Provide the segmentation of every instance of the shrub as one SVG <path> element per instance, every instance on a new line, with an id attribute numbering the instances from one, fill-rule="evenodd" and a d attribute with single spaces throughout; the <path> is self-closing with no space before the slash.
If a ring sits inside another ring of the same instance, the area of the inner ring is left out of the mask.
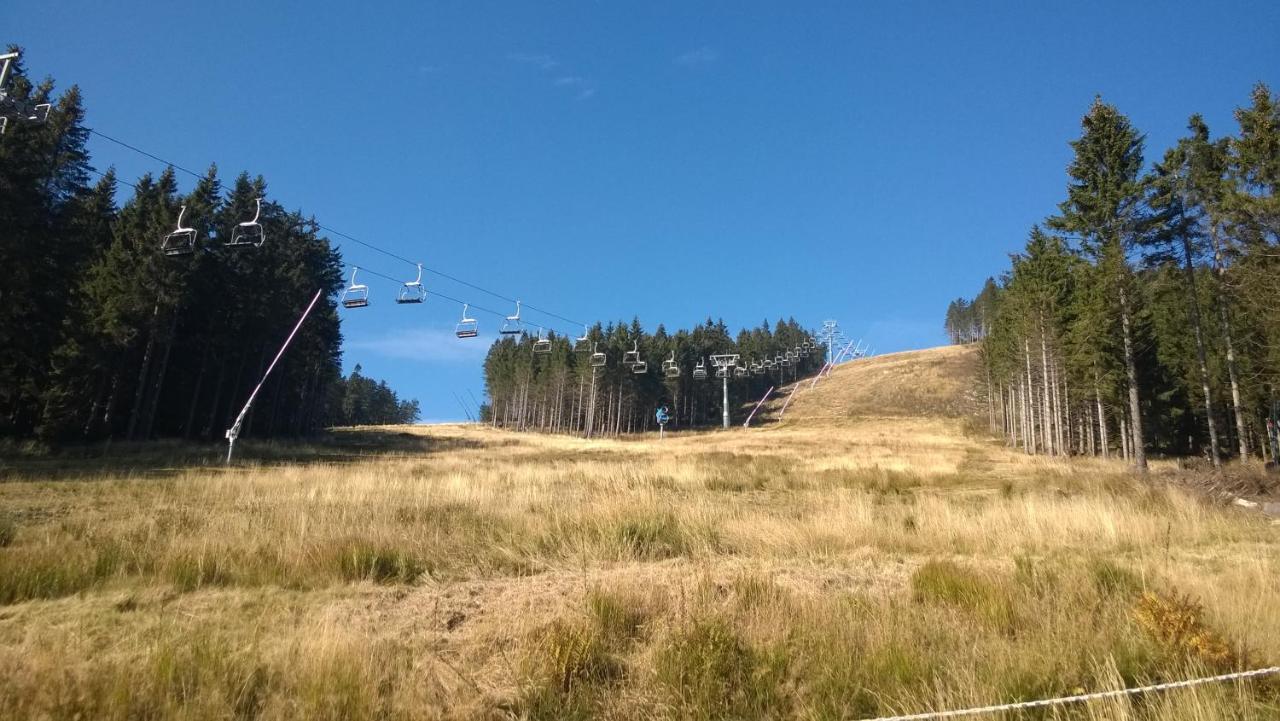
<path id="1" fill-rule="evenodd" d="M 1142 594 L 1131 612 L 1136 623 L 1170 651 L 1186 658 L 1200 662 L 1212 668 L 1223 669 L 1237 665 L 1237 657 L 1226 640 L 1203 622 L 1203 608 L 1189 596 L 1174 594 L 1167 596 L 1148 591 Z"/>

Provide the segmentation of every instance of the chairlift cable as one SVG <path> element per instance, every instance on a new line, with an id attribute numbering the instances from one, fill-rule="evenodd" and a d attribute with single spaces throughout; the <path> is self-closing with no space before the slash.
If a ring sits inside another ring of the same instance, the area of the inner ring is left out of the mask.
<path id="1" fill-rule="evenodd" d="M 431 268 L 411 259 L 362 240 L 339 230 L 316 222 L 317 228 L 355 243 L 394 259 L 415 266 L 420 266 L 426 271 L 451 281 L 511 303 L 516 303 L 515 299 L 454 276 L 448 273 Z M 152 159 L 198 179 L 203 179 L 204 175 L 92 128 L 85 127 L 86 132 Z M 579 326 L 585 323 L 525 303 L 523 308 Z M 127 181 L 121 181 L 136 189 L 137 186 Z M 404 281 L 395 281 L 402 285 Z"/>

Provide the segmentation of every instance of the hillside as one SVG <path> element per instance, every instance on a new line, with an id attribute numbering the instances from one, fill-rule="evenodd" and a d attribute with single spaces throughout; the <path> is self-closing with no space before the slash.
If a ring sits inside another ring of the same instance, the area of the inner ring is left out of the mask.
<path id="1" fill-rule="evenodd" d="M 980 385 L 980 366 L 976 346 L 953 345 L 929 349 L 896 353 L 855 360 L 839 366 L 817 384 L 801 380 L 794 398 L 784 417 L 793 422 L 820 422 L 867 417 L 959 418 L 979 412 L 976 395 Z M 788 385 L 780 390 L 770 409 L 779 407 L 793 387 Z"/>
<path id="2" fill-rule="evenodd" d="M 1213 506 L 1166 483 L 1181 471 L 1157 465 L 1155 483 L 1137 482 L 1117 463 L 1029 458 L 965 430 L 974 365 L 971 349 L 944 348 L 856 361 L 798 394 L 782 421 L 745 429 L 594 440 L 507 432 L 467 425 L 349 430 L 334 434 L 321 449 L 246 448 L 264 459 L 231 469 L 195 464 L 143 469 L 127 458 L 57 471 L 10 463 L 0 487 L 0 718 L 527 719 L 851 719 L 1030 698 L 1178 678 L 1280 659 L 1280 528 L 1250 513 Z M 1264 683 L 1201 689 L 1064 711 L 1057 719 L 1274 719 L 1275 688 Z"/>

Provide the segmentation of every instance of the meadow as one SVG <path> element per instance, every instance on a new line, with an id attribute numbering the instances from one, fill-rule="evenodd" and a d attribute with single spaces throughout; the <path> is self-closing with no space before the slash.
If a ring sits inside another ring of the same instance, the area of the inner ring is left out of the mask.
<path id="1" fill-rule="evenodd" d="M 224 469 L 213 452 L 176 445 L 73 458 L 11 454 L 0 474 L 0 719 L 191 719 L 854 719 L 1102 690 L 1280 663 L 1280 526 L 1259 514 L 1222 503 L 1196 489 L 1204 471 L 1160 460 L 1147 480 L 1131 476 L 1120 461 L 1027 458 L 974 428 L 970 349 L 950 348 L 857 361 L 798 394 L 780 421 L 775 402 L 755 428 L 593 440 L 506 432 L 470 425 L 336 431 L 316 446 L 249 446 L 250 461 Z M 1004 718 L 1241 720 L 1280 718 L 1280 677 L 1034 712 Z M 1233 468 L 1236 476 L 1266 483 L 1261 468 Z"/>

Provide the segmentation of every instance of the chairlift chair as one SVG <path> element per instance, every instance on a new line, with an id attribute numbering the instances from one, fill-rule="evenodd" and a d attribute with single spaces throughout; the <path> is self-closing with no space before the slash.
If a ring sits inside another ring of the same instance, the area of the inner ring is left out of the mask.
<path id="1" fill-rule="evenodd" d="M 19 59 L 20 53 L 15 51 L 0 56 L 0 135 L 4 134 L 10 118 L 31 122 L 42 123 L 46 122 L 50 113 L 51 107 L 50 103 L 33 104 L 29 101 L 24 101 L 10 96 L 6 89 L 11 68 L 14 62 Z"/>
<path id="2" fill-rule="evenodd" d="M 422 268 L 421 264 L 417 264 L 418 272 L 416 280 L 404 283 L 398 294 L 396 301 L 399 304 L 420 304 L 426 299 L 427 295 L 425 288 L 421 282 L 422 272 Z"/>
<path id="3" fill-rule="evenodd" d="M 182 256 L 191 254 L 196 250 L 197 232 L 194 228 L 184 227 L 182 221 L 186 208 L 185 204 L 180 210 L 175 230 L 167 235 L 163 239 L 161 251 L 167 256 Z"/>
<path id="4" fill-rule="evenodd" d="M 764 365 L 758 361 L 753 361 L 750 365 L 750 369 L 752 374 L 757 375 L 762 375 L 765 371 Z"/>
<path id="5" fill-rule="evenodd" d="M 607 358 L 605 353 L 598 351 L 598 343 L 593 343 L 593 351 L 589 359 L 590 366 L 595 367 L 602 367 L 606 365 Z"/>
<path id="6" fill-rule="evenodd" d="M 765 371 L 770 371 L 774 369 L 776 365 L 775 360 L 766 358 L 762 363 L 762 366 Z"/>
<path id="7" fill-rule="evenodd" d="M 728 374 L 726 367 L 720 366 L 722 367 L 717 367 L 714 374 L 716 378 L 726 378 Z"/>
<path id="8" fill-rule="evenodd" d="M 678 378 L 681 374 L 681 370 L 678 364 L 675 360 L 675 352 L 672 351 L 671 357 L 663 361 L 662 366 L 662 371 L 665 377 L 670 378 Z"/>
<path id="9" fill-rule="evenodd" d="M 472 338 L 478 336 L 478 323 L 476 319 L 467 317 L 467 312 L 469 308 L 469 304 L 464 304 L 461 320 L 456 324 L 455 331 L 456 338 Z"/>
<path id="10" fill-rule="evenodd" d="M 576 338 L 574 348 L 574 352 L 586 352 L 592 349 L 589 347 L 588 330 L 584 325 L 584 334 L 580 337 Z"/>
<path id="11" fill-rule="evenodd" d="M 516 310 L 515 315 L 507 316 L 499 332 L 503 335 L 516 335 L 522 332 L 522 328 L 520 314 L 521 301 L 516 300 Z"/>
<path id="12" fill-rule="evenodd" d="M 743 378 L 749 376 L 750 372 L 747 367 L 743 366 L 737 366 L 734 370 L 734 374 L 736 378 Z"/>
<path id="13" fill-rule="evenodd" d="M 539 327 L 538 336 L 533 345 L 533 352 L 539 354 L 546 354 L 551 352 L 551 340 L 544 335 L 543 328 Z"/>
<path id="14" fill-rule="evenodd" d="M 364 284 L 356 284 L 356 279 L 358 267 L 353 266 L 353 269 L 349 286 L 345 289 L 341 299 L 342 306 L 349 309 L 356 308 L 365 307 L 369 305 L 369 295 L 368 286 Z"/>
<path id="15" fill-rule="evenodd" d="M 647 362 L 643 360 L 639 360 L 631 366 L 632 373 L 638 375 L 647 374 Z"/>
<path id="16" fill-rule="evenodd" d="M 638 340 L 633 342 L 633 350 L 625 352 L 621 363 L 625 366 L 631 366 L 641 362 L 638 350 Z"/>
<path id="17" fill-rule="evenodd" d="M 259 221 L 261 206 L 261 198 L 255 199 L 256 207 L 254 217 L 250 220 L 239 223 L 233 230 L 230 240 L 225 244 L 230 247 L 240 247 L 247 246 L 260 247 L 265 241 L 265 232 Z"/>
<path id="18" fill-rule="evenodd" d="M 705 358 L 698 361 L 693 371 L 693 378 L 696 380 L 705 380 L 708 376 L 705 364 Z"/>

